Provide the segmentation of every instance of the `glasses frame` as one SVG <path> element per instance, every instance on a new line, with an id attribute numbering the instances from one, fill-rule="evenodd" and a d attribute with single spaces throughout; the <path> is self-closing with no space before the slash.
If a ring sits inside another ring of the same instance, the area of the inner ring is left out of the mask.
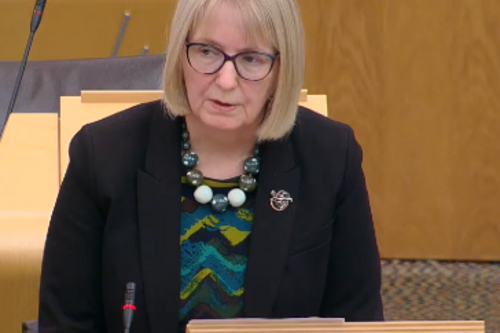
<path id="1" fill-rule="evenodd" d="M 219 48 L 209 44 L 204 43 L 192 42 L 186 42 L 186 55 L 189 65 L 197 72 L 202 74 L 211 75 L 216 73 L 220 71 L 227 61 L 231 61 L 237 73 L 242 79 L 255 82 L 260 81 L 266 78 L 271 72 L 277 59 L 279 58 L 279 53 L 275 54 L 271 54 L 255 51 L 244 51 L 233 55 L 229 55 Z M 256 79 L 249 79 L 243 76 L 240 72 L 237 63 L 234 61 L 237 57 L 245 54 L 254 54 L 263 56 L 267 57 L 272 60 L 269 70 L 262 78 Z M 225 57 L 221 64 L 216 70 L 209 72 L 203 72 L 198 70 L 192 65 L 191 60 L 189 54 L 189 49 L 193 46 L 201 46 L 210 48 L 220 53 Z"/>

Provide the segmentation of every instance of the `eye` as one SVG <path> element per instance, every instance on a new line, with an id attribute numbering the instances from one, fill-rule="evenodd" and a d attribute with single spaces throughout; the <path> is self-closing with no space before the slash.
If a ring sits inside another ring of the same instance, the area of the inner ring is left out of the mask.
<path id="1" fill-rule="evenodd" d="M 258 58 L 254 55 L 248 54 L 243 57 L 243 61 L 249 64 L 257 62 L 259 62 Z"/>
<path id="2" fill-rule="evenodd" d="M 258 53 L 249 53 L 241 55 L 241 61 L 246 65 L 260 65 L 265 64 L 271 61 L 270 58 Z"/>
<path id="3" fill-rule="evenodd" d="M 205 46 L 197 46 L 195 49 L 196 53 L 204 57 L 215 57 L 219 55 L 219 52 L 212 48 L 213 47 Z"/>
<path id="4" fill-rule="evenodd" d="M 208 56 L 214 53 L 213 52 L 211 49 L 207 48 L 202 48 L 201 50 L 200 48 L 200 52 L 204 55 L 207 55 Z"/>

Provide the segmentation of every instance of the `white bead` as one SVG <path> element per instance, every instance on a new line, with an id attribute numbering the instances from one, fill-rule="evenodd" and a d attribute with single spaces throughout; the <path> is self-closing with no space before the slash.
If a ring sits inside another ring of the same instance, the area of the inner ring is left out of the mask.
<path id="1" fill-rule="evenodd" d="M 238 188 L 234 188 L 236 189 L 232 189 L 228 194 L 228 197 L 230 205 L 237 208 L 238 207 L 242 206 L 245 202 L 246 200 L 246 196 L 243 190 L 242 190 Z"/>
<path id="2" fill-rule="evenodd" d="M 209 186 L 205 185 L 200 185 L 194 192 L 194 197 L 197 202 L 201 204 L 206 204 L 210 202 L 212 200 L 213 196 L 213 192 L 211 188 Z"/>

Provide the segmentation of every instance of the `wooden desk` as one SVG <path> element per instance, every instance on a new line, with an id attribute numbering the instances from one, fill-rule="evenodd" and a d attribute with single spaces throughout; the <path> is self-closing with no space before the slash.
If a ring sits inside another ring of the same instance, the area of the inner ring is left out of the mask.
<path id="1" fill-rule="evenodd" d="M 0 293 L 1 297 L 0 308 L 0 332 L 12 333 L 20 332 L 22 321 L 36 319 L 38 308 L 38 295 L 41 259 L 49 220 L 59 186 L 58 181 L 59 172 L 58 157 L 58 114 L 29 114 L 13 113 L 8 120 L 0 146 Z"/>
<path id="2" fill-rule="evenodd" d="M 58 180 L 59 173 L 58 156 L 58 114 L 32 114 L 12 113 L 7 124 L 0 145 L 0 218 L 6 218 L 15 219 L 23 217 L 49 217 L 52 210 L 59 187 Z"/>
<path id="3" fill-rule="evenodd" d="M 39 284 L 43 251 L 49 219 L 45 216 L 35 217 L 17 217 L 0 217 L 0 293 L 1 297 L 0 308 L 0 329 L 2 333 L 16 333 L 21 331 L 21 322 L 29 320 L 37 320 L 38 314 Z"/>

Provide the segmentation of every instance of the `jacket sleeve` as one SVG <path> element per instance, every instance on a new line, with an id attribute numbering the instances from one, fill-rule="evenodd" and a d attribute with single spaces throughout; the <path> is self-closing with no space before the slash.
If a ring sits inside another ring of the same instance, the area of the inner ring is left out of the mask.
<path id="1" fill-rule="evenodd" d="M 94 175 L 92 139 L 88 127 L 84 126 L 74 137 L 71 142 L 69 151 L 70 161 L 55 204 L 48 231 L 43 257 L 40 290 L 39 317 L 39 333 L 46 333 L 91 333 L 105 332 L 105 325 L 103 315 L 101 291 L 101 241 L 105 219 L 102 211 L 98 206 L 96 184 Z"/>
<path id="2" fill-rule="evenodd" d="M 327 285 L 322 304 L 321 312 L 323 317 L 343 317 L 347 321 L 382 321 L 384 317 L 380 291 L 381 283 L 381 266 L 367 189 L 362 168 L 362 149 L 356 140 L 352 129 L 348 127 L 347 136 L 347 154 L 344 178 L 337 198 L 329 264 L 327 276 Z"/>

